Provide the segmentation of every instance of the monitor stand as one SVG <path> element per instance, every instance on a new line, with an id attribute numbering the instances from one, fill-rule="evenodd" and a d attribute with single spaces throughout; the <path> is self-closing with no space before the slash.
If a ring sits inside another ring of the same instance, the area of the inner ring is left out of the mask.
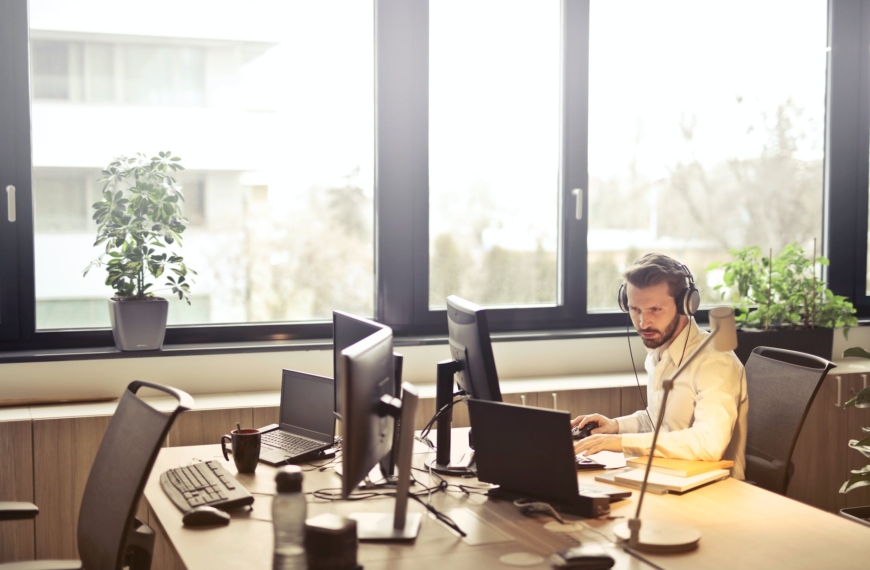
<path id="1" fill-rule="evenodd" d="M 418 535 L 423 515 L 419 513 L 407 513 L 411 476 L 411 465 L 414 437 L 414 422 L 419 396 L 418 391 L 412 384 L 404 383 L 402 387 L 401 413 L 401 431 L 397 458 L 398 476 L 395 508 L 393 514 L 370 512 L 354 513 L 349 516 L 357 522 L 357 536 L 360 541 L 413 541 Z"/>
<path id="2" fill-rule="evenodd" d="M 427 465 L 433 471 L 440 474 L 464 477 L 476 475 L 470 467 L 473 462 L 473 453 L 467 454 L 461 464 L 451 464 L 451 433 L 453 410 L 449 408 L 437 418 L 436 429 L 436 459 Z M 453 390 L 455 374 L 461 370 L 461 364 L 455 360 L 445 360 L 437 363 L 436 392 L 436 412 L 452 404 L 454 396 Z M 472 437 L 469 433 L 469 444 Z"/>

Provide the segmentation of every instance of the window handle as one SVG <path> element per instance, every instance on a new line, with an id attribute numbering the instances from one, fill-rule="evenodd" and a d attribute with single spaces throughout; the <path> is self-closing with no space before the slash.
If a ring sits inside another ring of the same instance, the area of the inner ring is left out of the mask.
<path id="1" fill-rule="evenodd" d="M 8 211 L 8 221 L 12 223 L 16 222 L 15 192 L 15 187 L 12 185 L 8 185 L 6 188 L 7 195 Z"/>
<path id="2" fill-rule="evenodd" d="M 583 190 L 579 188 L 572 189 L 572 194 L 576 197 L 575 214 L 575 218 L 580 221 L 583 217 Z"/>
<path id="3" fill-rule="evenodd" d="M 837 399 L 834 407 L 842 407 L 842 400 L 841 396 L 842 388 L 841 376 L 839 375 L 835 377 L 837 381 Z"/>
<path id="4" fill-rule="evenodd" d="M 525 396 L 524 394 L 520 396 L 521 400 L 521 404 L 522 406 L 526 406 L 526 394 Z"/>
<path id="5" fill-rule="evenodd" d="M 557 405 L 557 393 L 552 393 L 553 403 L 553 410 L 558 410 Z"/>
<path id="6" fill-rule="evenodd" d="M 863 389 L 865 389 L 868 387 L 867 374 L 863 374 L 861 375 L 863 382 Z"/>

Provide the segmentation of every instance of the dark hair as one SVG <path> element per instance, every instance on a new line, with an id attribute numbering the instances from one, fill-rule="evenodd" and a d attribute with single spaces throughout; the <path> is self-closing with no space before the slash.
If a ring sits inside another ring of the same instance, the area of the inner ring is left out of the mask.
<path id="1" fill-rule="evenodd" d="M 623 280 L 637 288 L 641 289 L 667 282 L 669 294 L 676 300 L 678 296 L 688 285 L 687 274 L 680 263 L 666 255 L 655 253 L 645 255 L 633 263 L 623 274 Z"/>

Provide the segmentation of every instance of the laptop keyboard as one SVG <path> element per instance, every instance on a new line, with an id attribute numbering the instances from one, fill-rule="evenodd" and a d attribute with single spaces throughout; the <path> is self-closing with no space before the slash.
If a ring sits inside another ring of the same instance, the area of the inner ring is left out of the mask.
<path id="1" fill-rule="evenodd" d="M 281 449 L 295 456 L 305 453 L 324 446 L 324 443 L 294 435 L 280 430 L 275 430 L 262 435 L 262 442 L 274 447 Z"/>

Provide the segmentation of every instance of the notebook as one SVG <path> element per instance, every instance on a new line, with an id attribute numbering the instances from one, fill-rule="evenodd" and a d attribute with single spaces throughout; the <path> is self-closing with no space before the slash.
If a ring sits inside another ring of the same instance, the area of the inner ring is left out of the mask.
<path id="1" fill-rule="evenodd" d="M 651 472 L 653 472 L 683 477 L 689 477 L 700 474 L 719 469 L 729 469 L 733 467 L 734 462 L 730 460 L 712 461 L 704 461 L 664 458 L 662 457 L 654 457 L 651 468 Z M 625 462 L 627 466 L 639 469 L 645 469 L 649 458 L 648 456 L 629 459 Z"/>
<path id="2" fill-rule="evenodd" d="M 671 493 L 681 494 L 706 484 L 730 477 L 730 469 L 717 469 L 689 477 L 683 477 L 651 472 L 648 479 L 648 486 L 653 486 Z M 618 484 L 625 483 L 634 488 L 639 488 L 642 483 L 644 475 L 644 469 L 627 469 L 626 471 L 614 474 L 613 481 Z"/>
<path id="3" fill-rule="evenodd" d="M 471 399 L 468 404 L 475 450 L 478 480 L 498 485 L 501 496 L 543 500 L 549 502 L 564 512 L 579 514 L 580 495 L 605 495 L 610 502 L 631 496 L 631 492 L 584 484 L 582 490 L 578 484 L 569 413 L 544 409 Z"/>
<path id="4" fill-rule="evenodd" d="M 280 423 L 262 428 L 260 461 L 272 465 L 279 465 L 290 462 L 304 461 L 316 457 L 319 452 L 332 446 L 334 442 L 335 418 L 333 414 L 334 408 L 334 381 L 326 377 L 289 370 L 283 370 L 279 419 Z"/>

